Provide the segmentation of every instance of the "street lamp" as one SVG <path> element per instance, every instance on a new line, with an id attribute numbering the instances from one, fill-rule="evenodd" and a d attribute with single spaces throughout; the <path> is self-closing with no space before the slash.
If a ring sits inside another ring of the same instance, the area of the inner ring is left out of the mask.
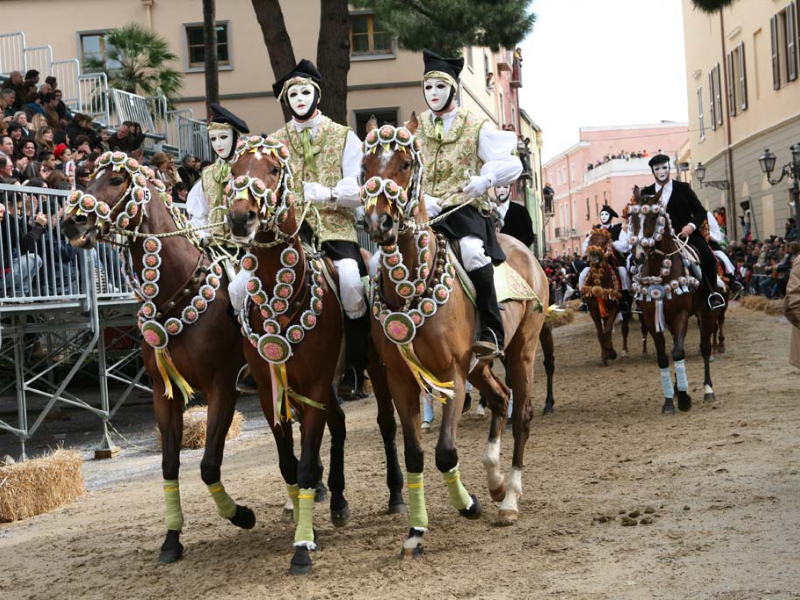
<path id="1" fill-rule="evenodd" d="M 704 181 L 706 172 L 706 168 L 700 161 L 696 166 L 694 171 L 695 177 L 699 182 L 702 189 L 703 185 L 721 190 L 729 190 L 730 185 L 728 180 Z"/>
<path id="2" fill-rule="evenodd" d="M 772 179 L 771 175 L 775 168 L 777 157 L 766 148 L 764 152 L 758 160 L 762 171 L 766 175 L 771 186 L 777 185 L 788 175 L 794 182 L 791 188 L 793 198 L 795 218 L 795 228 L 800 224 L 800 142 L 791 146 L 790 150 L 792 158 L 791 162 L 784 165 L 781 169 L 781 173 L 779 178 L 775 180 Z"/>

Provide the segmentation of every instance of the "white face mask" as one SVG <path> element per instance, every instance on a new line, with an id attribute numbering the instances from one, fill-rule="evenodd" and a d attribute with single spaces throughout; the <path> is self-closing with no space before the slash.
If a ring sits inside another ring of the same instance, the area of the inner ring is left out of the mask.
<path id="1" fill-rule="evenodd" d="M 498 202 L 504 202 L 509 199 L 511 189 L 510 186 L 500 186 L 495 188 L 495 195 Z"/>
<path id="2" fill-rule="evenodd" d="M 611 219 L 611 214 L 606 211 L 601 211 L 600 213 L 600 217 L 601 223 L 605 225 L 609 223 Z"/>
<path id="3" fill-rule="evenodd" d="M 670 176 L 670 167 L 669 163 L 661 163 L 653 167 L 653 171 L 656 181 L 661 184 L 665 184 L 668 180 Z"/>
<path id="4" fill-rule="evenodd" d="M 302 118 L 306 117 L 314 107 L 315 88 L 309 84 L 300 83 L 290 87 L 287 93 L 288 102 L 294 114 Z"/>
<path id="5" fill-rule="evenodd" d="M 447 108 L 447 103 L 450 97 L 452 87 L 449 83 L 442 79 L 436 78 L 431 78 L 424 81 L 423 88 L 426 102 L 432 111 L 437 112 L 441 112 Z"/>
<path id="6" fill-rule="evenodd" d="M 214 129 L 209 132 L 209 137 L 212 148 L 219 157 L 223 159 L 227 159 L 231 152 L 233 145 L 234 135 L 232 130 L 228 129 Z"/>

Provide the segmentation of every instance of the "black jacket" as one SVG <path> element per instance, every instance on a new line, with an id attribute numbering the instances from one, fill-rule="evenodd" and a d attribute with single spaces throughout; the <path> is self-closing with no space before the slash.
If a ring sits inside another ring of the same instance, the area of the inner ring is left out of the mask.
<path id="1" fill-rule="evenodd" d="M 696 226 L 695 231 L 699 232 L 707 215 L 706 209 L 700 202 L 689 184 L 672 180 L 672 193 L 668 202 L 667 209 L 675 234 L 679 233 L 687 224 L 692 223 Z M 656 195 L 655 184 L 645 187 L 642 191 L 642 195 Z"/>
<path id="2" fill-rule="evenodd" d="M 509 200 L 509 206 L 504 219 L 504 224 L 500 232 L 515 238 L 528 248 L 533 244 L 535 237 L 530 216 L 524 206 Z"/>
<path id="3" fill-rule="evenodd" d="M 617 223 L 611 225 L 607 227 L 601 224 L 594 225 L 593 229 L 594 228 L 599 229 L 606 229 L 610 232 L 612 237 L 612 241 L 618 241 L 622 228 L 622 223 Z"/>

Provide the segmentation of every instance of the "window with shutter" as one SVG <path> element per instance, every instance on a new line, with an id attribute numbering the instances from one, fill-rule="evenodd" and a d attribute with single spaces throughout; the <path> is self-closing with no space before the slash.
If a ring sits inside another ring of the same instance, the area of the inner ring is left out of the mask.
<path id="1" fill-rule="evenodd" d="M 780 79 L 779 41 L 778 24 L 778 15 L 773 15 L 770 19 L 771 43 L 772 62 L 773 82 L 773 89 L 778 90 L 781 84 Z"/>
<path id="2" fill-rule="evenodd" d="M 789 3 L 786 8 L 785 17 L 786 60 L 787 66 L 787 81 L 793 81 L 797 79 L 797 59 L 796 20 L 794 3 Z"/>
<path id="3" fill-rule="evenodd" d="M 715 131 L 717 127 L 717 121 L 715 111 L 715 83 L 714 70 L 712 69 L 709 73 L 708 77 L 709 83 L 709 115 L 711 130 Z"/>
<path id="4" fill-rule="evenodd" d="M 730 117 L 737 115 L 736 94 L 735 57 L 735 51 L 731 51 L 726 57 L 727 90 L 727 98 Z"/>
<path id="5" fill-rule="evenodd" d="M 702 90 L 702 86 L 697 87 L 697 93 L 699 116 L 699 134 L 700 142 L 704 141 L 705 137 L 704 120 L 704 111 Z"/>
<path id="6" fill-rule="evenodd" d="M 739 92 L 740 106 L 742 111 L 746 110 L 748 105 L 747 90 L 746 65 L 745 56 L 745 50 L 744 43 L 740 42 L 738 46 L 739 76 Z"/>
<path id="7" fill-rule="evenodd" d="M 714 73 L 715 79 L 715 99 L 716 101 L 715 114 L 717 118 L 717 125 L 720 126 L 723 124 L 723 108 L 721 84 L 721 69 L 719 63 L 715 67 Z"/>

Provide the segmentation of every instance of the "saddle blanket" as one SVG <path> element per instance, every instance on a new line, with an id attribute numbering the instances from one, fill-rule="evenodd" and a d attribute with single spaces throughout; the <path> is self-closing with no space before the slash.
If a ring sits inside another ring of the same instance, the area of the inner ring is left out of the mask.
<path id="1" fill-rule="evenodd" d="M 494 267 L 494 282 L 498 303 L 516 300 L 520 301 L 539 300 L 538 296 L 518 272 L 506 262 Z M 467 295 L 474 305 L 475 302 L 476 291 L 466 271 L 448 244 L 448 251 L 451 255 L 451 259 L 456 268 L 457 275 Z"/>

